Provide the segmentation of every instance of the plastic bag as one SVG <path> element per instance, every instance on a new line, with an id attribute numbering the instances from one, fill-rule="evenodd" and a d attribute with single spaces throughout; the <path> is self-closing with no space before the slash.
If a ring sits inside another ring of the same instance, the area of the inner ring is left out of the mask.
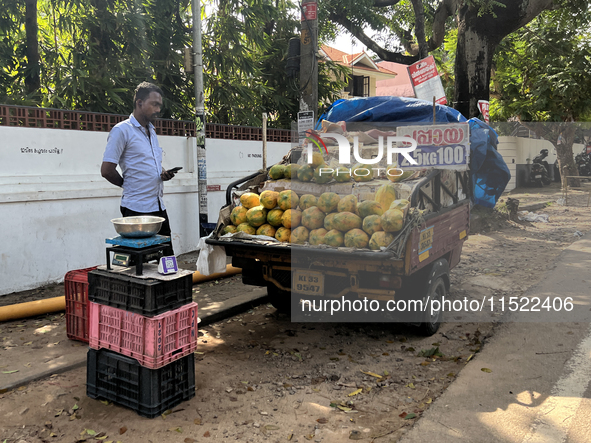
<path id="1" fill-rule="evenodd" d="M 196 265 L 197 271 L 203 275 L 209 275 L 211 274 L 225 272 L 226 268 L 226 257 L 225 248 L 223 247 L 206 244 L 205 240 L 211 237 L 212 233 L 209 236 L 200 238 L 198 248 L 200 251 Z"/>

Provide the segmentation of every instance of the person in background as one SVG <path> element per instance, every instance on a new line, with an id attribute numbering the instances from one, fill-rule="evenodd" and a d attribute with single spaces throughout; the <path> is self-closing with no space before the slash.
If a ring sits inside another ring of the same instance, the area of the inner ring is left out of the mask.
<path id="1" fill-rule="evenodd" d="M 157 86 L 148 82 L 142 82 L 135 90 L 133 111 L 129 118 L 115 125 L 109 133 L 101 167 L 101 175 L 111 183 L 123 188 L 120 210 L 123 217 L 142 215 L 158 216 L 166 218 L 158 234 L 166 236 L 171 236 L 170 224 L 163 199 L 163 181 L 168 181 L 174 177 L 175 171 L 167 171 L 162 168 L 162 149 L 159 145 L 153 123 L 158 116 L 162 108 L 162 90 Z M 121 167 L 122 177 L 116 169 L 117 164 Z"/>

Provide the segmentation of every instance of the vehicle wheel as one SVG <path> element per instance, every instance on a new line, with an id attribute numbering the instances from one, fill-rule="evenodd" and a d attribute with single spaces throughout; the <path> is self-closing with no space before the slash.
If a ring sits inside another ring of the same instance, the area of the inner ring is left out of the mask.
<path id="1" fill-rule="evenodd" d="M 445 282 L 442 277 L 437 277 L 430 285 L 424 299 L 430 300 L 429 307 L 426 311 L 422 322 L 419 327 L 420 333 L 425 336 L 430 336 L 436 333 L 440 326 L 442 319 L 442 314 L 441 309 L 435 312 L 431 313 L 431 301 L 435 300 L 441 302 L 446 295 L 446 287 Z"/>
<path id="2" fill-rule="evenodd" d="M 536 181 L 535 182 L 537 187 L 543 187 L 543 184 L 541 179 L 536 179 Z"/>
<path id="3" fill-rule="evenodd" d="M 546 176 L 546 177 L 543 178 L 542 181 L 544 185 L 550 185 L 551 183 L 552 182 L 550 178 Z"/>
<path id="4" fill-rule="evenodd" d="M 283 313 L 287 315 L 291 315 L 291 292 L 282 290 L 278 288 L 273 284 L 269 284 L 267 287 L 269 297 L 269 301 L 273 307 L 277 309 L 278 312 Z"/>

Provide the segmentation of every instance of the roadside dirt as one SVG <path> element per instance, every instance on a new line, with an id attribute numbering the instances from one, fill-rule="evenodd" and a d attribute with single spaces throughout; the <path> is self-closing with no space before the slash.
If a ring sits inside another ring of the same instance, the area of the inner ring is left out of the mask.
<path id="1" fill-rule="evenodd" d="M 498 316 L 494 312 L 487 322 L 474 323 L 448 322 L 432 337 L 419 337 L 413 328 L 402 325 L 368 324 L 294 324 L 267 304 L 243 314 L 201 329 L 196 360 L 196 396 L 162 417 L 146 419 L 125 408 L 92 400 L 86 396 L 86 370 L 82 368 L 48 378 L 0 395 L 0 441 L 5 443 L 100 441 L 132 443 L 236 441 L 259 442 L 342 442 L 348 439 L 376 443 L 397 441 L 452 382 L 466 364 L 478 364 L 478 352 L 493 333 Z M 534 212 L 548 215 L 549 222 L 510 221 L 505 215 L 490 211 L 475 211 L 474 229 L 465 245 L 460 265 L 452 271 L 451 296 L 455 298 L 510 295 L 519 295 L 544 276 L 562 250 L 591 228 L 591 209 L 586 207 L 587 194 L 571 193 L 568 208 L 554 203 Z M 24 322 L 37 322 L 36 328 L 56 324 L 57 339 L 66 340 L 63 316 L 55 315 L 0 324 L 0 351 L 10 344 L 48 346 L 55 338 L 41 342 L 41 335 L 21 339 L 16 335 Z M 550 186 L 541 190 L 522 190 L 508 195 L 521 201 L 521 205 L 557 200 L 560 196 L 559 188 Z M 233 295 L 241 291 L 240 282 L 207 286 L 202 289 L 214 298 L 213 289 Z M 3 358 L 1 371 L 15 370 Z"/>

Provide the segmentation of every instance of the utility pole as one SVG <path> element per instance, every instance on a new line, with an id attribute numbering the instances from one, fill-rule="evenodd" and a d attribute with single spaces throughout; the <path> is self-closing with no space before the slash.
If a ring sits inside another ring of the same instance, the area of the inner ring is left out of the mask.
<path id="1" fill-rule="evenodd" d="M 317 54 L 318 30 L 317 7 L 317 0 L 303 0 L 301 7 L 301 29 L 300 52 L 300 87 L 301 91 L 300 106 L 300 111 L 313 111 L 314 115 L 314 122 L 317 117 L 318 97 L 318 71 Z"/>
<path id="2" fill-rule="evenodd" d="M 193 41 L 194 79 L 195 89 L 196 111 L 195 117 L 196 133 L 198 180 L 199 210 L 199 226 L 200 238 L 207 235 L 204 225 L 208 222 L 207 174 L 205 140 L 205 120 L 204 99 L 203 76 L 202 48 L 201 29 L 201 0 L 193 0 Z"/>

